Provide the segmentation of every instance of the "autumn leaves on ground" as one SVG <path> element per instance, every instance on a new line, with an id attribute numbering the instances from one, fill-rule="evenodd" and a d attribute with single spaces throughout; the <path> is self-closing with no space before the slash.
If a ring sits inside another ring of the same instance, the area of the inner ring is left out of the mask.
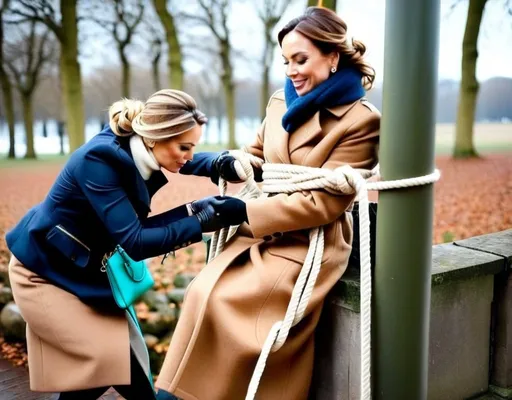
<path id="1" fill-rule="evenodd" d="M 438 157 L 436 163 L 442 174 L 441 179 L 435 186 L 435 206 L 433 243 L 440 243 L 512 228 L 512 153 L 485 155 L 479 159 L 454 160 L 446 156 Z M 56 162 L 35 162 L 29 163 L 22 161 L 0 164 L 0 232 L 0 272 L 6 271 L 9 255 L 5 242 L 5 234 L 29 208 L 43 199 L 63 164 Z M 209 195 L 218 194 L 217 189 L 209 179 L 169 174 L 170 184 L 163 188 L 153 199 L 152 208 L 153 213 L 157 213 L 189 201 Z M 175 275 L 184 272 L 196 273 L 204 266 L 205 256 L 204 244 L 198 243 L 188 248 L 178 251 L 173 258 L 169 256 L 161 266 L 161 258 L 153 260 L 152 268 L 158 290 L 167 291 L 172 287 Z M 6 344 L 0 338 L 0 350 L 3 356 L 13 360 L 15 364 L 22 365 L 27 362 L 23 344 Z M 138 308 L 139 317 L 144 318 L 149 311 L 143 307 Z"/>

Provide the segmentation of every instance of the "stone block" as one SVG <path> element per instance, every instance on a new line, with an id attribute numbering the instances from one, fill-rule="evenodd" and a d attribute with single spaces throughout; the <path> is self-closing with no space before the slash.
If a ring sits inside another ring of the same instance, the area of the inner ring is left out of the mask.
<path id="1" fill-rule="evenodd" d="M 431 295 L 429 350 L 428 400 L 441 400 L 464 399 L 486 392 L 488 388 L 489 368 L 489 354 L 491 311 L 491 306 L 493 291 L 493 276 L 489 275 L 458 281 L 451 281 L 447 284 L 434 286 Z"/>
<path id="2" fill-rule="evenodd" d="M 512 229 L 500 232 L 474 237 L 456 242 L 456 246 L 472 249 L 501 257 L 503 261 L 503 265 L 502 272 L 495 275 L 494 283 L 495 289 L 493 314 L 494 313 L 492 330 L 494 347 L 493 348 L 491 364 L 491 383 L 498 391 L 512 393 L 512 267 Z M 512 398 L 512 394 L 511 396 L 503 398 Z"/>
<path id="3" fill-rule="evenodd" d="M 466 248 L 451 243 L 433 247 L 429 351 L 428 400 L 462 399 L 481 394 L 488 390 L 489 374 L 489 354 L 494 276 L 504 269 L 503 256 Z M 315 363 L 310 399 L 327 399 L 346 400 L 359 399 L 360 383 L 360 351 L 359 284 L 357 268 L 350 268 L 326 299 L 322 316 L 316 332 Z"/>

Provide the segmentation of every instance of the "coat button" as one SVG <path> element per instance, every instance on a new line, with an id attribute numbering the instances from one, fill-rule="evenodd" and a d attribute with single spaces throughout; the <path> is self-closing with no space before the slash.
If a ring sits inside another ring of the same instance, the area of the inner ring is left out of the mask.
<path id="1" fill-rule="evenodd" d="M 70 258 L 74 263 L 76 260 L 76 255 L 74 254 L 72 254 Z"/>
<path id="2" fill-rule="evenodd" d="M 268 241 L 272 240 L 272 236 L 271 235 L 267 235 L 262 238 L 266 241 Z"/>
<path id="3" fill-rule="evenodd" d="M 279 238 L 283 236 L 283 233 L 281 232 L 277 232 L 272 235 L 273 236 L 276 238 Z"/>

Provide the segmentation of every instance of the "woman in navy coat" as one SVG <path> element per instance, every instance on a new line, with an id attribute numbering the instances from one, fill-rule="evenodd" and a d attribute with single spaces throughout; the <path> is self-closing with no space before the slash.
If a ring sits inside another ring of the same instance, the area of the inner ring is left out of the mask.
<path id="1" fill-rule="evenodd" d="M 216 182 L 219 176 L 231 181 L 240 181 L 243 173 L 233 158 L 225 153 L 199 153 L 194 156 L 194 148 L 199 141 L 206 118 L 197 108 L 194 99 L 185 93 L 174 90 L 161 90 L 150 97 L 146 103 L 125 99 L 110 106 L 110 125 L 72 154 L 43 202 L 32 208 L 6 236 L 7 245 L 12 253 L 9 269 L 14 297 L 27 324 L 27 340 L 31 389 L 35 391 L 62 392 L 59 399 L 97 399 L 112 385 L 127 399 L 152 399 L 153 393 L 130 333 L 125 313 L 116 307 L 106 274 L 101 270 L 102 258 L 118 244 L 136 261 L 164 254 L 200 241 L 203 233 L 242 223 L 247 219 L 244 201 L 229 197 L 208 197 L 150 217 L 150 198 L 168 181 L 161 168 L 170 172 L 206 176 Z"/>

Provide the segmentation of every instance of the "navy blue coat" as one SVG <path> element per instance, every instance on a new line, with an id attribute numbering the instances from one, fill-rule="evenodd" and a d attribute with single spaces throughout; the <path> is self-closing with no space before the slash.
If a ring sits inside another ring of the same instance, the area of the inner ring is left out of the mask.
<path id="1" fill-rule="evenodd" d="M 56 180 L 43 202 L 32 208 L 6 236 L 7 245 L 16 258 L 27 268 L 56 285 L 74 294 L 87 304 L 111 307 L 114 303 L 107 277 L 100 269 L 103 256 L 114 248 L 119 243 L 134 260 L 140 260 L 170 252 L 202 240 L 201 228 L 196 216 L 189 216 L 184 205 L 163 213 L 148 218 L 151 196 L 166 183 L 167 179 L 161 171 L 154 172 L 148 181 L 144 181 L 136 167 L 129 146 L 129 139 L 115 136 L 110 128 L 106 128 L 73 153 Z M 182 168 L 181 173 L 211 177 L 216 153 L 197 153 L 192 160 Z"/>

